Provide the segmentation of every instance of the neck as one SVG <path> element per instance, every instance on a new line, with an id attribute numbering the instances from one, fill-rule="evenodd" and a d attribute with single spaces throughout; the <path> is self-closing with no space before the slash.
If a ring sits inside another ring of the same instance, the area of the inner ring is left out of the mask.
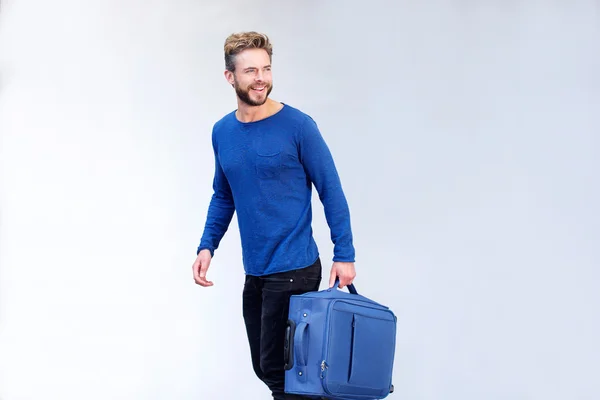
<path id="1" fill-rule="evenodd" d="M 252 122 L 264 119 L 274 114 L 280 110 L 284 106 L 279 102 L 268 98 L 266 102 L 259 106 L 251 106 L 245 103 L 238 99 L 238 109 L 236 112 L 236 117 L 242 122 Z"/>

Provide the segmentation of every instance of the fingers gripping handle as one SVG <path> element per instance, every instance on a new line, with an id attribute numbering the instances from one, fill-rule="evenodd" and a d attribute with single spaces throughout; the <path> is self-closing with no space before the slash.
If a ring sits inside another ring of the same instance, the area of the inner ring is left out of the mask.
<path id="1" fill-rule="evenodd" d="M 354 285 L 352 284 L 348 284 L 347 287 L 350 293 L 353 294 L 358 294 Z M 336 278 L 333 288 L 339 288 L 340 282 L 339 283 L 339 278 Z"/>

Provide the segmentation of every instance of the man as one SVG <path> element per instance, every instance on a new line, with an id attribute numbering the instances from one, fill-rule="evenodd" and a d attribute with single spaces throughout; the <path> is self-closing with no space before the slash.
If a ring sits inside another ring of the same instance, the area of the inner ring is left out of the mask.
<path id="1" fill-rule="evenodd" d="M 235 88 L 238 108 L 221 119 L 213 126 L 212 143 L 215 158 L 214 191 L 208 208 L 207 219 L 193 267 L 195 283 L 205 287 L 214 285 L 206 276 L 212 258 L 236 211 L 241 237 L 244 269 L 246 274 L 243 296 L 243 314 L 255 373 L 270 389 L 274 399 L 297 399 L 301 397 L 284 394 L 284 340 L 290 295 L 319 290 L 322 269 L 318 249 L 312 235 L 311 189 L 314 184 L 322 202 L 334 245 L 334 254 L 329 283 L 330 288 L 339 278 L 341 289 L 355 279 L 354 255 L 349 210 L 331 154 L 313 119 L 297 109 L 269 98 L 273 86 L 271 69 L 272 46 L 267 35 L 251 32 L 229 35 L 225 42 L 225 78 Z"/>

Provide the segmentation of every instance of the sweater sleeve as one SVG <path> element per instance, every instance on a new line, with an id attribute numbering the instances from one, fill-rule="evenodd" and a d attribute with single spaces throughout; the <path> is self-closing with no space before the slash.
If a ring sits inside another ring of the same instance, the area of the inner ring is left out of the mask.
<path id="1" fill-rule="evenodd" d="M 331 232 L 331 239 L 334 245 L 334 254 L 333 261 L 355 262 L 355 251 L 353 244 L 349 207 L 343 191 L 340 179 L 331 153 L 313 118 L 307 117 L 301 131 L 299 143 L 299 151 L 300 159 L 309 178 L 315 186 L 323 205 L 327 222 Z"/>
<path id="2" fill-rule="evenodd" d="M 214 252 L 218 247 L 221 240 L 228 229 L 234 213 L 235 209 L 231 188 L 220 164 L 217 149 L 214 132 L 212 141 L 215 164 L 215 169 L 213 181 L 213 193 L 209 205 L 204 230 L 196 254 L 198 254 L 201 250 L 206 249 L 210 250 L 211 256 L 214 256 Z"/>

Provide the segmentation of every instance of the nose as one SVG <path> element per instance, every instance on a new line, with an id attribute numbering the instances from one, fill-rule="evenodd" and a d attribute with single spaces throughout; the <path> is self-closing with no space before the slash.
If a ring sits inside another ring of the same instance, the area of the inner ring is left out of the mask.
<path id="1" fill-rule="evenodd" d="M 255 80 L 260 82 L 261 81 L 263 80 L 263 71 L 259 69 L 255 77 Z"/>

